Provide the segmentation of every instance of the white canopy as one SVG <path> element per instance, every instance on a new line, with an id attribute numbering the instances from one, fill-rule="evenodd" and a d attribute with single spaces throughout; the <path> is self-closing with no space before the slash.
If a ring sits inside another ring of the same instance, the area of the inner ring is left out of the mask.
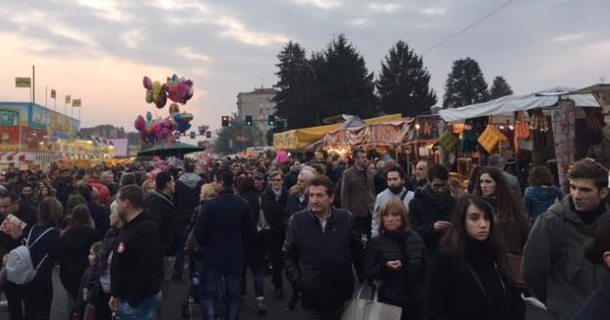
<path id="1" fill-rule="evenodd" d="M 440 110 L 439 114 L 445 122 L 451 122 L 461 121 L 467 119 L 513 112 L 538 108 L 547 108 L 556 106 L 560 98 L 568 98 L 575 101 L 575 107 L 602 107 L 591 93 L 575 93 L 577 89 L 564 87 L 556 87 L 554 88 L 524 95 L 512 95 L 499 98 L 488 102 L 464 106 L 459 108 Z"/>

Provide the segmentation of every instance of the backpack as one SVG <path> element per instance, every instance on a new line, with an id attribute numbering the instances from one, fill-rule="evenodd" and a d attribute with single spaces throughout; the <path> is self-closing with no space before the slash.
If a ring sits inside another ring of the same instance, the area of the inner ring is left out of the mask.
<path id="1" fill-rule="evenodd" d="M 49 228 L 38 237 L 34 242 L 30 244 L 30 240 L 34 226 L 30 230 L 30 231 L 27 239 L 24 239 L 22 245 L 10 251 L 6 265 L 7 280 L 19 285 L 25 284 L 31 282 L 35 277 L 39 269 L 46 259 L 48 255 L 47 253 L 34 269 L 33 264 L 30 252 L 30 248 L 34 246 L 45 234 L 54 229 L 55 228 Z"/>

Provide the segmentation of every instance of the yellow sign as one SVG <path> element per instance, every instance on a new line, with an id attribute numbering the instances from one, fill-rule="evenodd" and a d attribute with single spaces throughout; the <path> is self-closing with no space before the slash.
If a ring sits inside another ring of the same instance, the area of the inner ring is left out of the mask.
<path id="1" fill-rule="evenodd" d="M 81 107 L 81 103 L 82 103 L 81 99 L 73 99 L 72 102 L 72 107 Z"/>
<path id="2" fill-rule="evenodd" d="M 17 88 L 27 88 L 31 87 L 31 78 L 21 77 L 16 77 L 15 80 L 15 84 Z"/>

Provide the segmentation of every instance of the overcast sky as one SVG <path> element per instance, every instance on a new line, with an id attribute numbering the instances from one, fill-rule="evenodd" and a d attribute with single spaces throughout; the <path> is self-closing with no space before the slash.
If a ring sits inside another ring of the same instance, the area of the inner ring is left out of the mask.
<path id="1" fill-rule="evenodd" d="M 82 125 L 115 124 L 132 131 L 135 117 L 149 110 L 158 116 L 167 116 L 168 108 L 160 110 L 144 102 L 145 90 L 140 83 L 144 74 L 161 81 L 174 73 L 194 80 L 195 96 L 183 109 L 194 114 L 194 125 L 208 124 L 217 129 L 221 117 L 236 110 L 236 95 L 262 85 L 268 87 L 275 84 L 277 54 L 289 39 L 299 43 L 310 52 L 322 50 L 336 34 L 344 33 L 366 59 L 368 70 L 377 73 L 382 59 L 398 40 L 405 40 L 419 55 L 509 0 L 424 0 L 404 1 L 326 0 L 225 0 L 221 1 L 183 0 L 6 0 L 0 7 L 0 101 L 28 101 L 29 90 L 14 88 L 14 76 L 31 76 L 31 65 L 36 64 L 36 102 L 45 105 L 45 85 L 58 91 L 58 110 L 63 111 L 63 98 L 66 93 L 83 100 Z M 610 83 L 610 0 L 517 0 L 487 19 L 441 46 L 423 55 L 424 61 L 432 76 L 431 83 L 441 103 L 445 80 L 454 60 L 468 56 L 478 61 L 489 85 L 496 75 L 503 75 L 516 93 L 527 93 L 560 85 L 582 87 L 598 83 L 603 76 Z"/>

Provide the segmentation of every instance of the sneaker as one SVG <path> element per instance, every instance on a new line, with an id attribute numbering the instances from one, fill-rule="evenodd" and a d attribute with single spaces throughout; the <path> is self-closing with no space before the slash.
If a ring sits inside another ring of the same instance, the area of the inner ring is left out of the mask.
<path id="1" fill-rule="evenodd" d="M 264 299 L 263 297 L 258 297 L 256 298 L 258 311 L 257 314 L 260 316 L 262 316 L 267 314 L 267 310 L 264 305 L 263 303 Z"/>
<path id="2" fill-rule="evenodd" d="M 0 300 L 0 308 L 4 308 L 3 309 L 8 307 L 8 303 L 7 300 Z"/>

